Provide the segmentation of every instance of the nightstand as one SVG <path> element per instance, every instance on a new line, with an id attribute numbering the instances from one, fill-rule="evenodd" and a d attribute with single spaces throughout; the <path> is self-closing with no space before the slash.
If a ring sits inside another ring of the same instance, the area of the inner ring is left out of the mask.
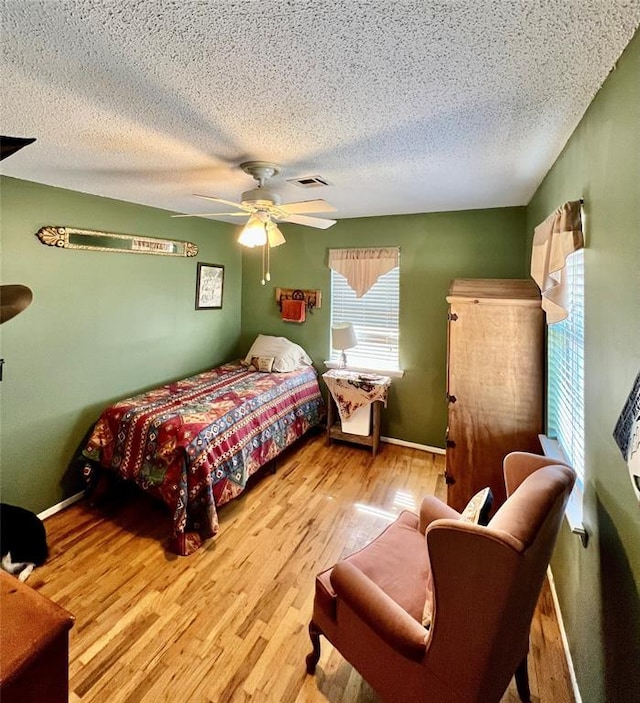
<path id="1" fill-rule="evenodd" d="M 373 457 L 377 454 L 380 438 L 381 416 L 381 407 L 386 404 L 388 390 L 391 384 L 391 377 L 361 373 L 340 369 L 335 369 L 322 374 L 329 390 L 328 399 L 327 441 L 336 440 L 345 441 L 371 447 Z M 342 422 L 350 418 L 355 411 L 371 405 L 371 423 L 367 434 L 360 434 L 343 430 Z"/>

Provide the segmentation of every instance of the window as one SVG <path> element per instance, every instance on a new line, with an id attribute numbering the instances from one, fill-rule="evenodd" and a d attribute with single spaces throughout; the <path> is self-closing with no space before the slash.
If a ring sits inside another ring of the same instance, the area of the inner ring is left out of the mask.
<path id="1" fill-rule="evenodd" d="M 569 256 L 565 272 L 570 299 L 569 315 L 564 321 L 548 325 L 547 348 L 548 354 L 547 433 L 550 438 L 556 439 L 567 459 L 578 475 L 578 482 L 582 487 L 584 474 L 584 250 L 580 249 Z"/>
<path id="2" fill-rule="evenodd" d="M 362 297 L 358 299 L 344 276 L 331 269 L 331 325 L 341 322 L 352 322 L 356 333 L 357 346 L 346 351 L 349 367 L 388 371 L 399 371 L 399 267 L 397 266 L 389 272 L 380 276 L 376 282 Z M 332 349 L 330 360 L 336 362 L 340 360 L 340 351 Z"/>

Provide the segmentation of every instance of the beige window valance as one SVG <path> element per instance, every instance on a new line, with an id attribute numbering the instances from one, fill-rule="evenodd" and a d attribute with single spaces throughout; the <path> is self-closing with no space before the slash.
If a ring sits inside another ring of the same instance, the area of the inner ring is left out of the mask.
<path id="1" fill-rule="evenodd" d="M 570 303 L 564 280 L 564 271 L 568 256 L 584 246 L 581 216 L 581 200 L 568 202 L 560 207 L 535 228 L 534 233 L 531 263 L 531 275 L 542 292 L 542 307 L 546 312 L 547 324 L 563 321 L 568 315 Z"/>
<path id="2" fill-rule="evenodd" d="M 381 248 L 329 249 L 329 267 L 344 276 L 358 298 L 362 297 L 375 283 L 379 277 L 398 266 L 399 258 L 399 247 L 394 247 Z"/>

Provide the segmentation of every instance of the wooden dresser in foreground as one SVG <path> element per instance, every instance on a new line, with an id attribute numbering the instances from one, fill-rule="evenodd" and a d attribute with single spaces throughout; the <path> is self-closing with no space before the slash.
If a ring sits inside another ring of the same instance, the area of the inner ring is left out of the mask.
<path id="1" fill-rule="evenodd" d="M 447 389 L 448 417 L 446 460 L 446 476 L 449 505 L 460 511 L 477 491 L 489 485 L 494 495 L 494 511 L 505 501 L 505 492 L 502 474 L 502 462 L 505 455 L 512 451 L 540 452 L 538 434 L 542 432 L 544 323 L 539 291 L 535 283 L 528 279 L 455 279 L 451 284 L 449 292 Z"/>
<path id="2" fill-rule="evenodd" d="M 61 607 L 6 572 L 0 571 L 0 700 L 4 703 L 68 703 L 68 668 L 69 632 L 74 622 L 73 616 Z"/>

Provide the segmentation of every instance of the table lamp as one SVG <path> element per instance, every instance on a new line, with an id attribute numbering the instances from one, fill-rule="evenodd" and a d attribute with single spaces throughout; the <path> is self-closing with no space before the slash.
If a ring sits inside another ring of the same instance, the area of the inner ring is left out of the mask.
<path id="1" fill-rule="evenodd" d="M 341 350 L 340 365 L 342 369 L 346 368 L 347 362 L 345 350 L 357 346 L 357 338 L 352 323 L 348 322 L 334 324 L 331 329 L 332 333 L 332 346 L 334 349 Z"/>

